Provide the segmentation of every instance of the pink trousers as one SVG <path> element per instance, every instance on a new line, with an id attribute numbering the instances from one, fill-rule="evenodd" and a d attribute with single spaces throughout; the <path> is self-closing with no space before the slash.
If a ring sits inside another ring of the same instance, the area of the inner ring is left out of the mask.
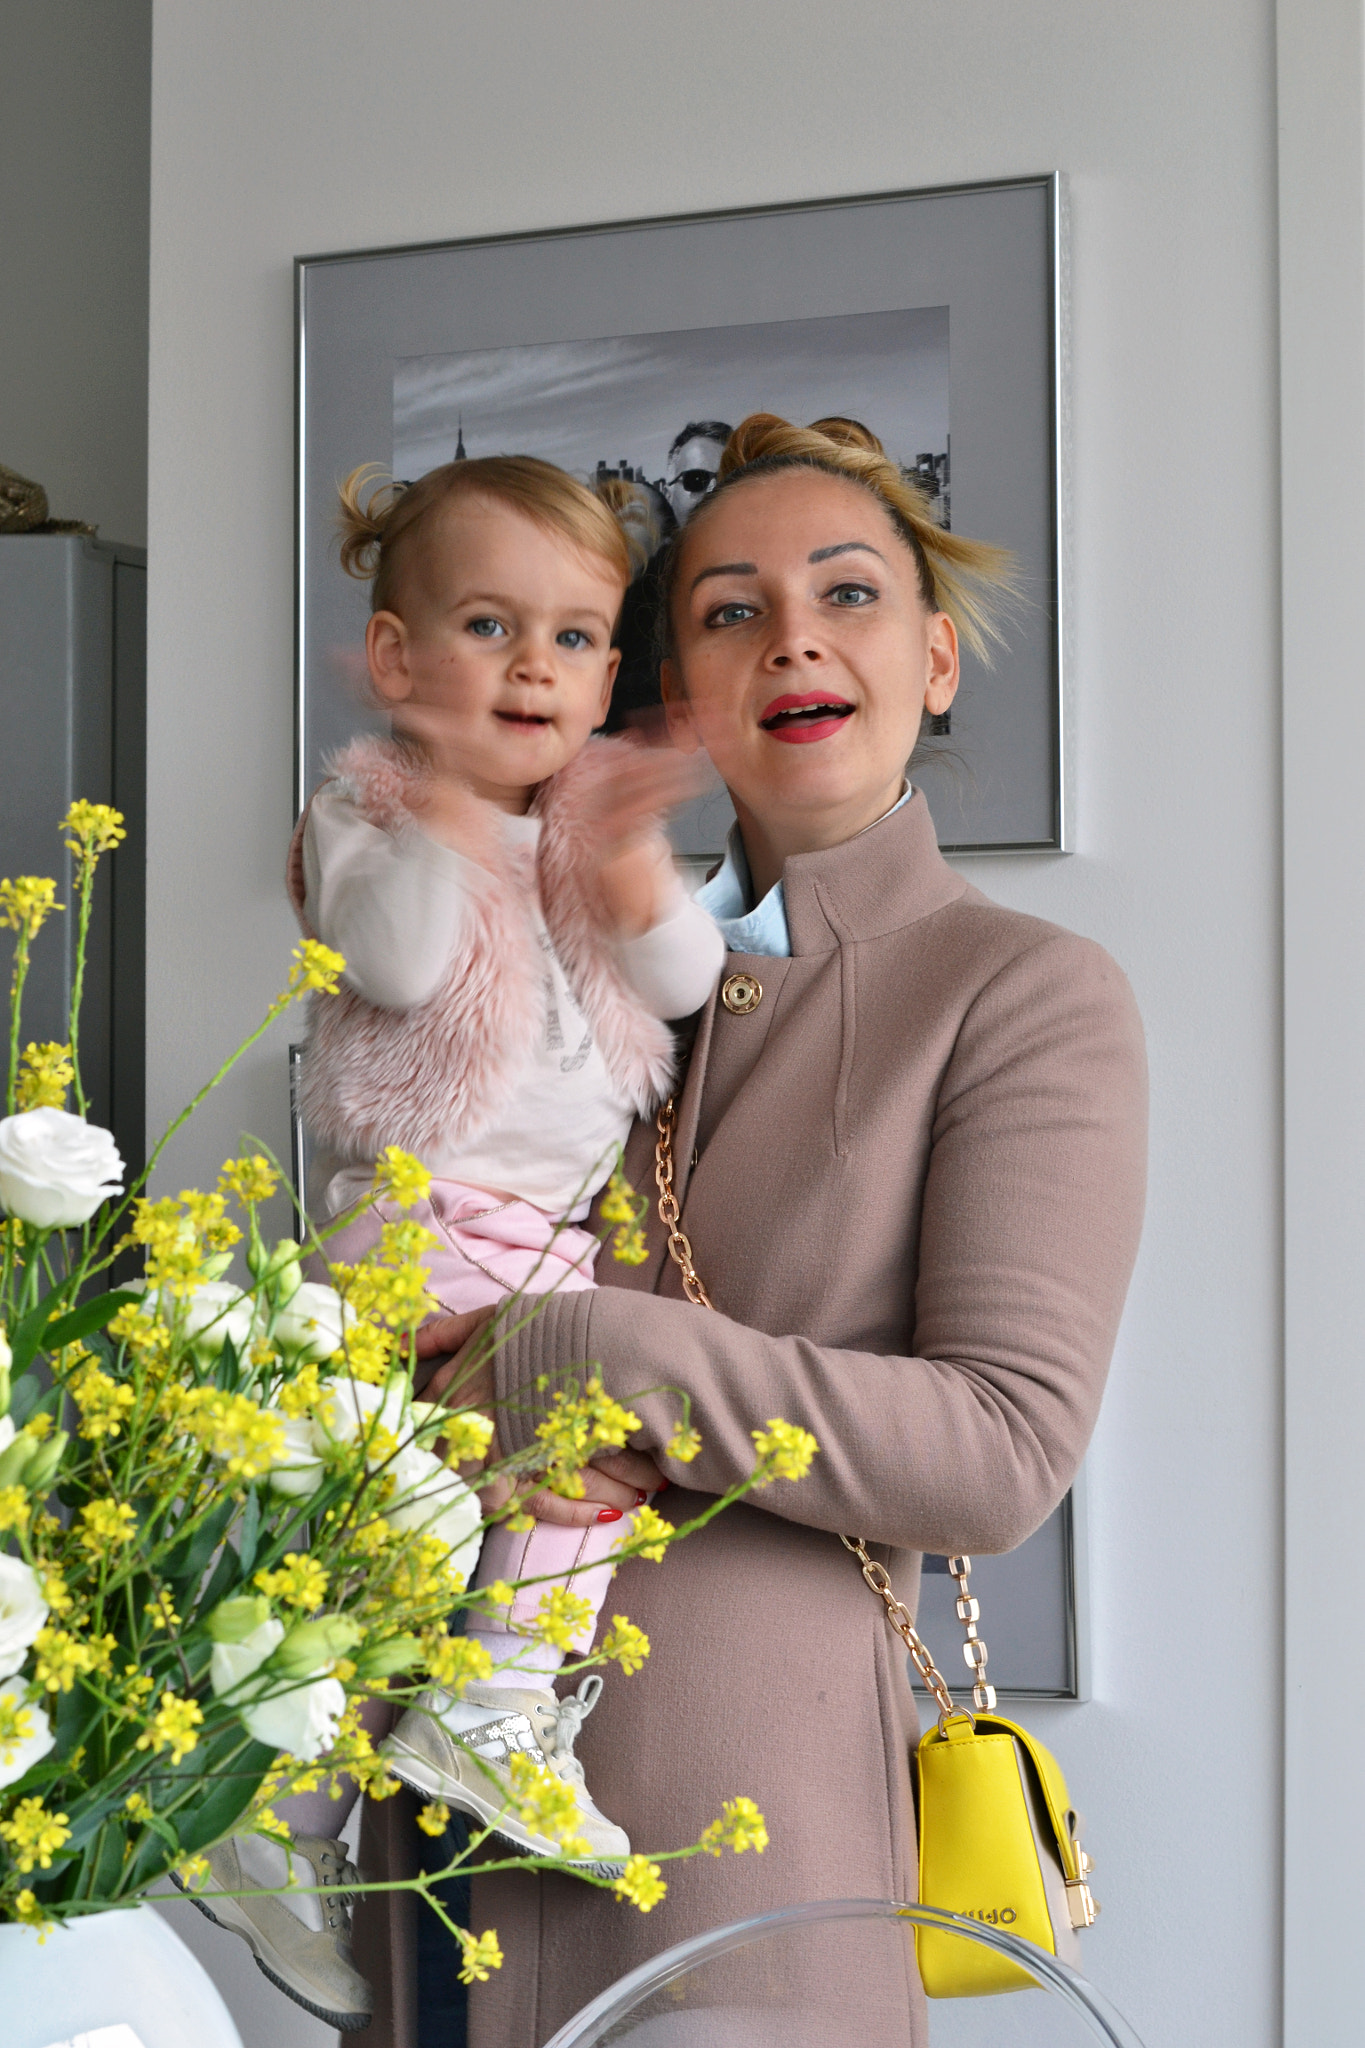
<path id="1" fill-rule="evenodd" d="M 425 1255 L 430 1293 L 438 1306 L 453 1314 L 497 1305 L 518 1291 L 533 1295 L 591 1289 L 598 1241 L 573 1225 L 560 1225 L 534 1205 L 453 1181 L 433 1180 L 428 1199 L 401 1213 L 383 1202 L 371 1205 L 328 1243 L 329 1256 L 352 1264 L 378 1241 L 382 1223 L 407 1215 L 424 1224 L 439 1241 Z M 473 1586 L 527 1579 L 500 1624 L 515 1631 L 534 1623 L 542 1599 L 558 1586 L 568 1587 L 589 1603 L 592 1617 L 571 1644 L 575 1652 L 590 1649 L 613 1571 L 612 1552 L 630 1530 L 630 1516 L 581 1528 L 536 1522 L 530 1531 L 513 1532 L 498 1524 L 486 1532 Z"/>

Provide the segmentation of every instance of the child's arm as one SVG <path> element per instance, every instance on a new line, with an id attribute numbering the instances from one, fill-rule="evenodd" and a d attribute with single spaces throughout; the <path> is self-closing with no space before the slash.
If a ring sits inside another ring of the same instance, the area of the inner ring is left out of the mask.
<path id="1" fill-rule="evenodd" d="M 304 836 L 305 915 L 316 935 L 345 956 L 345 980 L 368 1001 L 388 1009 L 411 1009 L 434 995 L 466 930 L 468 900 L 480 885 L 482 872 L 476 862 L 424 832 L 413 831 L 397 837 L 365 821 L 348 798 L 326 787 L 313 800 Z"/>

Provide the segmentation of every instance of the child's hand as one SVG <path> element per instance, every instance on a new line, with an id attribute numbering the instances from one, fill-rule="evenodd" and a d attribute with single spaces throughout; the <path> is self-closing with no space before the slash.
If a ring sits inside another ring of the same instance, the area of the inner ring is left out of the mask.
<path id="1" fill-rule="evenodd" d="M 707 784 L 706 763 L 664 747 L 639 745 L 619 748 L 609 766 L 605 768 L 582 814 L 582 825 L 597 871 L 599 898 L 609 926 L 623 940 L 641 935 L 660 919 L 679 886 L 659 820 L 671 809 L 700 792 Z"/>

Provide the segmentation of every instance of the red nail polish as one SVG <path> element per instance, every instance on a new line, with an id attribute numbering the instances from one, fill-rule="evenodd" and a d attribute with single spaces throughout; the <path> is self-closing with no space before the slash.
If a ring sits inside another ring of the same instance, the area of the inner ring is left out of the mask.
<path id="1" fill-rule="evenodd" d="M 637 1489 L 635 1505 L 637 1507 L 644 1505 L 647 1501 L 649 1497 L 648 1493 L 643 1490 Z"/>
<path id="2" fill-rule="evenodd" d="M 661 1477 L 656 1491 L 661 1492 L 669 1488 L 672 1483 L 667 1477 Z"/>
<path id="3" fill-rule="evenodd" d="M 608 1523 L 617 1521 L 623 1518 L 623 1511 L 612 1508 L 603 1508 L 598 1511 L 596 1519 L 599 1523 Z"/>

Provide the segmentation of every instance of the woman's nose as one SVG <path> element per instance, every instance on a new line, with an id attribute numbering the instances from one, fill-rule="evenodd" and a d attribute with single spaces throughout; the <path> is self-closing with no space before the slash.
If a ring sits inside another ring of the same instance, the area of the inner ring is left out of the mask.
<path id="1" fill-rule="evenodd" d="M 811 631 L 808 612 L 802 617 L 795 606 L 778 605 L 775 609 L 772 621 L 772 631 L 768 646 L 767 664 L 771 669 L 804 668 L 819 664 L 825 657 L 818 636 Z"/>

